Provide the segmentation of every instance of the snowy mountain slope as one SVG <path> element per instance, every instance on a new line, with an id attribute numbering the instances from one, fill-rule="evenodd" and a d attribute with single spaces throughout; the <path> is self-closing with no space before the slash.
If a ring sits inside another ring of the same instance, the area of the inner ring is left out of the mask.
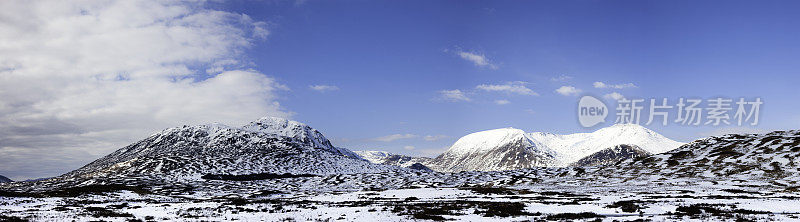
<path id="1" fill-rule="evenodd" d="M 361 151 L 352 151 L 355 153 L 361 158 L 373 163 L 378 164 L 383 164 L 384 161 L 391 156 L 395 155 L 397 155 L 392 153 L 384 151 L 376 151 L 365 150 Z"/>
<path id="2" fill-rule="evenodd" d="M 511 128 L 504 128 L 473 133 L 463 137 L 457 141 L 444 153 L 435 158 L 428 167 L 434 170 L 444 172 L 475 171 L 494 171 L 560 165 L 558 161 L 556 152 L 544 146 L 540 146 L 532 141 L 522 130 Z"/>
<path id="3" fill-rule="evenodd" d="M 356 158 L 358 155 L 347 149 L 335 147 L 331 144 L 329 140 L 325 138 L 323 134 L 307 125 L 299 122 L 275 117 L 265 117 L 244 126 L 241 129 L 245 131 L 255 132 L 275 135 L 275 136 L 292 138 L 304 144 L 316 147 L 322 147 L 329 151 L 350 157 Z"/>
<path id="4" fill-rule="evenodd" d="M 14 182 L 12 180 L 4 176 L 0 175 L 0 183 L 10 182 Z"/>
<path id="5" fill-rule="evenodd" d="M 596 166 L 599 165 L 606 165 L 613 164 L 626 159 L 637 158 L 647 156 L 652 154 L 634 145 L 621 144 L 613 147 L 607 148 L 585 157 L 569 165 L 571 166 L 582 167 Z"/>
<path id="6" fill-rule="evenodd" d="M 396 154 L 388 152 L 382 151 L 353 151 L 362 158 L 370 162 L 377 164 L 391 165 L 394 166 L 409 167 L 418 163 L 424 165 L 428 164 L 432 159 L 427 157 L 414 157 Z"/>
<path id="7" fill-rule="evenodd" d="M 386 170 L 388 166 L 375 165 L 360 158 L 354 153 L 346 149 L 334 147 L 321 133 L 304 124 L 279 118 L 267 117 L 250 123 L 243 127 L 231 127 L 219 124 L 188 126 L 166 129 L 147 138 L 118 150 L 62 177 L 144 177 L 174 179 L 197 179 L 206 174 L 231 174 L 236 175 L 266 173 L 281 173 L 326 175 L 340 173 L 379 172 Z"/>
<path id="8" fill-rule="evenodd" d="M 433 160 L 428 166 L 435 170 L 447 172 L 470 170 L 488 171 L 517 169 L 533 167 L 563 167 L 576 162 L 583 158 L 608 148 L 623 144 L 636 146 L 649 153 L 660 153 L 674 149 L 683 144 L 672 140 L 639 125 L 629 124 L 619 124 L 589 133 L 581 133 L 562 135 L 541 132 L 527 133 L 518 129 L 509 128 L 484 131 L 470 134 L 461 138 L 444 153 Z"/>
<path id="9" fill-rule="evenodd" d="M 600 129 L 591 133 L 579 133 L 564 135 L 537 132 L 528 134 L 533 140 L 559 153 L 559 158 L 561 162 L 567 164 L 575 162 L 582 158 L 607 148 L 622 144 L 634 145 L 650 153 L 656 154 L 665 152 L 676 148 L 684 144 L 667 138 L 655 132 L 637 124 L 617 124 L 612 126 Z"/>
<path id="10" fill-rule="evenodd" d="M 800 158 L 800 131 L 777 131 L 765 134 L 731 134 L 723 136 L 711 137 L 695 141 L 667 153 L 657 154 L 644 158 L 637 158 L 626 160 L 612 168 L 597 171 L 596 176 L 624 175 L 649 179 L 653 177 L 660 178 L 684 178 L 717 180 L 723 178 L 746 180 L 759 180 L 782 184 L 796 184 L 800 179 L 798 170 Z"/>

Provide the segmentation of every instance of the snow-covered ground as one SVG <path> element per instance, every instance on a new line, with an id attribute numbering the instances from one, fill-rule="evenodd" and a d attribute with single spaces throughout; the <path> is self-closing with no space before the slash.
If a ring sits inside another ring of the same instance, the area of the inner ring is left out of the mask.
<path id="1" fill-rule="evenodd" d="M 129 191 L 121 191 L 103 194 L 89 194 L 76 197 L 35 198 L 25 197 L 0 197 L 0 219 L 23 219 L 39 221 L 137 221 L 216 221 L 220 220 L 263 221 L 368 221 L 451 220 L 474 221 L 563 220 L 585 220 L 624 221 L 640 219 L 660 221 L 756 220 L 800 221 L 800 193 L 768 191 L 730 185 L 714 185 L 710 184 L 702 185 L 663 187 L 571 187 L 535 186 L 502 188 L 496 187 L 423 188 L 374 191 L 340 192 L 313 194 L 276 195 L 256 197 L 222 196 L 213 197 L 201 196 L 175 196 L 148 194 L 139 194 Z"/>

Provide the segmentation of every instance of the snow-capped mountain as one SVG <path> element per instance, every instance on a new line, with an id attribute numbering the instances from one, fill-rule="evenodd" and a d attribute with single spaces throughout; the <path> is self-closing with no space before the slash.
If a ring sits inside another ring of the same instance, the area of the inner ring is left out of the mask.
<path id="1" fill-rule="evenodd" d="M 65 175 L 65 177 L 123 177 L 142 176 L 175 179 L 197 179 L 206 174 L 227 175 L 240 175 L 266 173 L 280 174 L 284 173 L 326 175 L 340 173 L 380 172 L 388 167 L 374 164 L 362 159 L 347 149 L 334 147 L 319 131 L 299 122 L 273 117 L 266 117 L 250 123 L 242 127 L 232 127 L 219 124 L 188 126 L 167 129 L 140 141 L 120 149 L 81 168 Z"/>
<path id="2" fill-rule="evenodd" d="M 354 151 L 357 155 L 366 160 L 373 163 L 377 164 L 392 165 L 394 166 L 409 167 L 418 163 L 424 165 L 428 164 L 432 159 L 427 157 L 414 157 L 397 154 L 392 153 L 384 151 Z"/>
<path id="3" fill-rule="evenodd" d="M 4 176 L 0 175 L 0 183 L 10 182 L 14 182 L 12 180 Z"/>
<path id="4" fill-rule="evenodd" d="M 634 124 L 617 124 L 612 126 L 600 129 L 590 133 L 578 133 L 565 135 L 561 135 L 549 133 L 536 132 L 528 134 L 532 140 L 559 153 L 559 158 L 563 164 L 567 164 L 575 162 L 582 158 L 597 152 L 603 149 L 610 148 L 622 144 L 634 145 L 650 153 L 655 154 L 666 152 L 676 148 L 684 144 L 667 138 L 640 125 Z"/>
<path id="5" fill-rule="evenodd" d="M 508 128 L 484 131 L 470 134 L 461 138 L 444 153 L 439 156 L 428 166 L 437 171 L 451 172 L 476 170 L 481 171 L 508 170 L 535 167 L 564 167 L 576 162 L 583 158 L 603 150 L 623 144 L 631 145 L 653 154 L 662 153 L 679 147 L 682 143 L 671 140 L 642 126 L 633 124 L 618 124 L 589 133 L 579 133 L 564 135 L 540 132 L 528 133 L 518 129 Z"/>
<path id="6" fill-rule="evenodd" d="M 622 144 L 613 147 L 604 149 L 595 153 L 585 157 L 569 165 L 571 166 L 584 167 L 596 166 L 599 165 L 607 165 L 616 163 L 623 160 L 634 158 L 642 157 L 651 155 L 652 154 L 642 149 L 635 145 Z"/>
<path id="7" fill-rule="evenodd" d="M 535 142 L 522 130 L 510 128 L 504 128 L 473 133 L 463 137 L 458 140 L 444 153 L 435 158 L 428 167 L 437 171 L 448 172 L 471 171 L 494 171 L 559 165 L 558 153 L 547 147 L 539 145 Z"/>

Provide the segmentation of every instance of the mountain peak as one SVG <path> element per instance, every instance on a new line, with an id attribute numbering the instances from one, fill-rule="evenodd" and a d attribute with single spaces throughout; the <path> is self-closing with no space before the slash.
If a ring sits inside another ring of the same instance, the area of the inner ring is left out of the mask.
<path id="1" fill-rule="evenodd" d="M 295 121 L 284 118 L 271 116 L 268 116 L 260 118 L 257 120 L 253 121 L 246 125 L 283 125 L 285 126 L 290 124 L 295 125 L 305 125 L 305 124 Z"/>
<path id="2" fill-rule="evenodd" d="M 309 143 L 319 148 L 333 148 L 329 140 L 324 137 L 320 132 L 303 123 L 278 117 L 263 117 L 244 126 L 240 129 L 247 131 L 259 133 L 273 134 L 275 135 L 292 138 L 299 140 L 306 143 Z"/>
<path id="3" fill-rule="evenodd" d="M 483 131 L 472 133 L 465 136 L 456 141 L 447 152 L 452 153 L 460 153 L 483 152 L 491 150 L 491 149 L 513 141 L 519 140 L 525 138 L 525 133 L 523 130 L 507 127 L 508 128 L 503 128 Z"/>
<path id="4" fill-rule="evenodd" d="M 307 125 L 299 122 L 278 117 L 271 117 L 263 117 L 257 120 L 251 122 L 242 127 L 242 129 L 259 132 L 272 133 L 278 134 L 300 129 L 311 128 Z"/>

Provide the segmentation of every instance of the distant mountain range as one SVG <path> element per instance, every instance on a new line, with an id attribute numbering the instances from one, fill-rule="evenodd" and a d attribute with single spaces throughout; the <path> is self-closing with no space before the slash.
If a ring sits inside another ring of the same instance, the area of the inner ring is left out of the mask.
<path id="1" fill-rule="evenodd" d="M 600 180 L 610 184 L 634 182 L 645 184 L 671 183 L 677 180 L 745 180 L 753 178 L 767 178 L 770 184 L 789 186 L 800 180 L 796 163 L 800 155 L 800 131 L 779 131 L 766 134 L 711 137 L 684 144 L 668 139 L 639 125 L 616 125 L 588 133 L 561 135 L 546 133 L 526 133 L 521 130 L 509 128 L 484 131 L 470 134 L 459 139 L 444 153 L 435 158 L 412 157 L 378 151 L 351 151 L 333 146 L 319 131 L 296 121 L 270 117 L 257 120 L 239 128 L 216 124 L 178 127 L 167 129 L 116 151 L 81 168 L 61 176 L 28 182 L 2 183 L 0 189 L 21 192 L 34 192 L 97 184 L 123 184 L 127 186 L 142 186 L 159 193 L 182 192 L 186 189 L 215 193 L 221 189 L 239 190 L 246 193 L 261 190 L 352 190 L 421 187 L 449 187 L 487 183 L 498 185 L 560 184 L 566 181 L 593 183 Z"/>
<path id="2" fill-rule="evenodd" d="M 405 156 L 379 151 L 363 151 L 355 152 L 334 146 L 322 133 L 305 124 L 281 118 L 265 117 L 240 127 L 233 127 L 220 124 L 210 124 L 170 128 L 154 134 L 142 140 L 122 148 L 83 167 L 61 176 L 41 181 L 71 181 L 104 180 L 110 178 L 139 178 L 169 181 L 201 180 L 208 175 L 220 178 L 230 175 L 280 174 L 317 175 L 372 173 L 409 170 L 416 170 L 445 172 L 510 170 L 537 167 L 562 167 L 573 165 L 587 166 L 617 162 L 624 159 L 660 153 L 676 148 L 681 144 L 638 125 L 616 125 L 589 133 L 562 135 L 547 133 L 526 133 L 520 129 L 506 128 L 473 133 L 459 139 L 444 153 L 435 158 Z"/>
<path id="3" fill-rule="evenodd" d="M 364 158 L 374 163 L 402 166 L 420 163 L 434 170 L 444 172 L 475 171 L 492 171 L 521 169 L 535 167 L 589 166 L 616 162 L 620 160 L 665 152 L 676 148 L 683 144 L 669 139 L 642 126 L 633 124 L 618 124 L 589 133 L 581 133 L 562 135 L 541 132 L 527 133 L 521 130 L 512 128 L 497 129 L 478 132 L 464 136 L 457 141 L 445 152 L 435 158 L 429 158 L 411 157 L 377 151 L 364 151 L 356 152 Z"/>
<path id="4" fill-rule="evenodd" d="M 10 182 L 14 182 L 12 180 L 4 176 L 0 175 L 0 183 Z"/>
<path id="5" fill-rule="evenodd" d="M 392 165 L 394 166 L 409 167 L 415 164 L 420 163 L 424 165 L 429 163 L 433 158 L 423 157 L 413 157 L 404 155 L 396 154 L 384 151 L 353 151 L 362 158 L 370 162 L 377 164 Z"/>

